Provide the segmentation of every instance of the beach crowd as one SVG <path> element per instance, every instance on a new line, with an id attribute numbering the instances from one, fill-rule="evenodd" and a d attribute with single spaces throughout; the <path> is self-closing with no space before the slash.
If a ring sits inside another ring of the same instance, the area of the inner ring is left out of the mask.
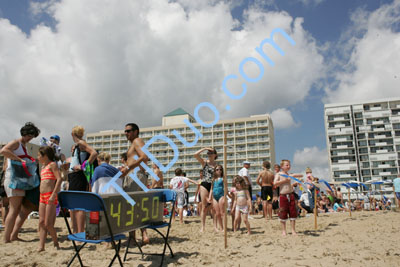
<path id="1" fill-rule="evenodd" d="M 231 218 L 230 230 L 238 232 L 243 222 L 247 234 L 251 234 L 251 218 L 257 214 L 262 215 L 269 224 L 278 216 L 283 236 L 287 235 L 286 224 L 289 219 L 292 236 L 296 234 L 296 219 L 311 213 L 321 213 L 355 211 L 390 210 L 393 203 L 382 194 L 380 200 L 367 193 L 362 193 L 361 197 L 353 201 L 344 199 L 341 188 L 332 183 L 324 187 L 313 174 L 311 168 L 306 168 L 305 173 L 290 173 L 291 165 L 289 160 L 284 159 L 273 166 L 267 161 L 263 162 L 257 178 L 250 176 L 251 161 L 244 161 L 242 169 L 232 177 L 232 187 L 227 189 L 223 165 L 217 164 L 218 152 L 213 147 L 204 147 L 193 154 L 201 167 L 198 180 L 189 179 L 181 168 L 175 169 L 175 175 L 168 185 L 164 185 L 164 176 L 156 164 L 152 164 L 153 171 L 160 180 L 150 179 L 141 163 L 148 164 L 149 159 L 141 149 L 145 144 L 139 136 L 139 126 L 132 122 L 125 125 L 125 136 L 131 144 L 128 150 L 121 155 L 121 166 L 110 166 L 110 155 L 104 151 L 100 153 L 85 142 L 83 126 L 72 127 L 71 136 L 74 144 L 71 148 L 71 156 L 67 158 L 60 148 L 60 136 L 54 135 L 48 139 L 42 137 L 38 155 L 28 155 L 26 145 L 40 134 L 39 128 L 29 121 L 20 130 L 21 136 L 5 145 L 0 152 L 7 159 L 4 163 L 1 184 L 2 223 L 4 243 L 20 240 L 19 233 L 24 222 L 32 211 L 38 211 L 39 218 L 38 231 L 39 240 L 38 251 L 43 251 L 49 234 L 55 247 L 59 248 L 57 232 L 54 227 L 58 209 L 57 194 L 62 190 L 89 191 L 101 194 L 104 185 L 119 172 L 123 173 L 117 182 L 127 193 L 142 190 L 128 175 L 138 166 L 137 178 L 151 189 L 170 188 L 176 192 L 175 212 L 166 211 L 163 215 L 177 217 L 182 224 L 185 216 L 200 216 L 200 233 L 205 231 L 207 216 L 212 218 L 215 232 L 224 231 L 224 216 L 226 208 Z M 85 232 L 85 213 L 81 211 L 70 211 L 70 217 L 73 233 Z M 35 173 L 31 173 L 32 179 L 38 179 L 37 184 L 28 186 L 18 183 L 18 168 L 26 171 L 28 166 L 36 165 Z M 188 183 L 197 185 L 193 204 L 189 204 Z M 393 181 L 397 202 L 400 198 L 400 177 Z M 146 229 L 141 229 L 143 245 L 150 242 Z M 253 195 L 254 181 L 262 188 L 260 194 Z M 117 193 L 110 188 L 105 193 Z M 135 239 L 135 232 L 131 231 L 130 235 Z"/>

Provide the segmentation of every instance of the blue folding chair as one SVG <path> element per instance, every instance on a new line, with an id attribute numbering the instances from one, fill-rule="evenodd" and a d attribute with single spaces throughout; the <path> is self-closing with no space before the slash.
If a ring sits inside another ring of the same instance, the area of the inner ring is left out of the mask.
<path id="1" fill-rule="evenodd" d="M 129 245 L 132 238 L 132 236 L 129 236 L 128 243 L 125 253 L 124 257 L 124 261 L 125 261 L 128 253 L 135 254 L 141 254 L 142 256 L 147 255 L 151 255 L 160 256 L 162 257 L 160 266 L 162 266 L 166 250 L 167 245 L 168 246 L 172 259 L 174 256 L 172 250 L 168 242 L 168 239 L 171 225 L 172 219 L 173 216 L 170 216 L 168 222 L 159 222 L 151 224 L 145 227 L 145 229 L 151 229 L 155 231 L 160 235 L 161 235 L 164 240 L 164 245 L 163 252 L 161 253 L 144 253 L 142 250 L 140 245 L 134 240 L 135 244 L 139 247 L 140 253 L 133 252 L 129 252 Z M 166 189 L 161 189 L 162 193 L 163 193 L 162 202 L 166 203 L 170 202 L 172 206 L 171 213 L 172 215 L 175 210 L 176 192 L 172 190 Z M 163 228 L 168 226 L 166 235 L 165 235 L 157 229 Z"/>
<path id="2" fill-rule="evenodd" d="M 79 254 L 80 250 L 88 243 L 97 244 L 104 242 L 111 242 L 113 247 L 115 250 L 115 254 L 109 265 L 110 267 L 117 257 L 121 266 L 123 266 L 119 253 L 121 243 L 121 239 L 125 239 L 125 235 L 121 234 L 113 235 L 110 225 L 106 209 L 102 198 L 98 195 L 94 193 L 89 192 L 75 191 L 61 191 L 58 195 L 60 206 L 69 232 L 68 239 L 72 241 L 74 247 L 76 252 L 68 264 L 69 267 L 77 256 L 82 267 L 83 265 L 81 258 Z M 87 212 L 99 211 L 103 211 L 104 215 L 107 225 L 109 233 L 109 237 L 104 238 L 95 240 L 86 239 L 85 232 L 73 234 L 69 225 L 66 214 L 63 209 L 76 210 L 81 210 Z M 78 248 L 75 242 L 83 242 L 83 244 Z M 116 246 L 115 241 L 118 241 L 118 246 Z"/>

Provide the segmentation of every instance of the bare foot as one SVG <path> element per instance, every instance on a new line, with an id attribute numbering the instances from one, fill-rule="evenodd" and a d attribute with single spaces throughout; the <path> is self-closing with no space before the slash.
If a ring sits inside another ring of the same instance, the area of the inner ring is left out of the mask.
<path id="1" fill-rule="evenodd" d="M 282 232 L 282 236 L 286 236 L 287 235 L 286 232 Z"/>
<path id="2" fill-rule="evenodd" d="M 204 232 L 204 228 L 202 227 L 200 230 L 201 234 L 202 233 Z"/>
<path id="3" fill-rule="evenodd" d="M 18 238 L 20 237 L 13 237 L 15 238 L 11 238 L 10 241 L 23 241 L 25 240 Z"/>
<path id="4" fill-rule="evenodd" d="M 293 237 L 294 236 L 297 236 L 297 232 L 292 232 Z"/>
<path id="5" fill-rule="evenodd" d="M 149 244 L 150 242 L 150 241 L 148 237 L 143 237 L 141 245 L 143 246 Z"/>
<path id="6" fill-rule="evenodd" d="M 40 252 L 45 251 L 45 248 L 38 248 L 37 252 Z"/>
<path id="7" fill-rule="evenodd" d="M 53 245 L 55 246 L 54 247 L 58 250 L 60 250 L 60 247 L 58 243 L 57 243 Z"/>
<path id="8" fill-rule="evenodd" d="M 249 232 L 246 234 L 251 235 L 251 231 L 247 231 Z"/>

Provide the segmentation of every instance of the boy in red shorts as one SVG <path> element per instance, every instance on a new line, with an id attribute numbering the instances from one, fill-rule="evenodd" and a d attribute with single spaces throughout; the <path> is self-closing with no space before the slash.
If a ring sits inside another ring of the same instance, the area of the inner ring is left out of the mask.
<path id="1" fill-rule="evenodd" d="M 286 237 L 286 221 L 289 216 L 292 230 L 292 235 L 297 235 L 295 228 L 295 221 L 297 217 L 297 210 L 295 202 L 295 198 L 292 185 L 291 184 L 291 180 L 288 176 L 288 172 L 290 169 L 290 160 L 282 160 L 280 165 L 282 170 L 275 175 L 274 184 L 275 187 L 279 187 L 280 196 L 279 197 L 279 207 L 280 205 L 279 214 L 279 218 L 281 222 L 282 230 L 282 235 Z M 298 177 L 302 177 L 302 174 L 291 174 L 291 176 Z"/>

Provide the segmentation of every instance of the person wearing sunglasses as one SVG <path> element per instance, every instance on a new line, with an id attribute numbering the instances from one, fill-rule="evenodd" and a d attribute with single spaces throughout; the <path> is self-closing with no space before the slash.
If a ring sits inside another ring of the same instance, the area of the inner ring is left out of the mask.
<path id="1" fill-rule="evenodd" d="M 214 213 L 216 217 L 214 221 L 214 226 L 215 232 L 222 231 L 223 231 L 223 223 L 222 216 L 224 213 L 224 204 L 225 200 L 224 195 L 224 187 L 223 176 L 224 174 L 222 165 L 217 165 L 215 169 L 215 171 L 211 189 L 209 196 L 209 202 L 211 202 L 213 206 L 215 213 Z"/>
<path id="2" fill-rule="evenodd" d="M 131 144 L 127 152 L 127 158 L 125 166 L 120 169 L 124 178 L 123 187 L 124 191 L 129 192 L 142 191 L 141 187 L 129 176 L 127 174 L 134 169 L 139 166 L 140 170 L 136 174 L 139 179 L 144 185 L 148 186 L 148 175 L 145 170 L 140 164 L 142 162 L 147 165 L 148 161 L 147 155 L 143 152 L 141 148 L 145 145 L 144 141 L 139 136 L 140 129 L 138 125 L 134 123 L 129 123 L 125 125 L 125 134 L 127 139 Z M 150 241 L 146 229 L 141 229 L 142 235 L 142 244 L 148 244 Z M 135 231 L 128 233 L 135 238 Z M 134 158 L 135 154 L 139 158 L 135 160 Z"/>
<path id="3" fill-rule="evenodd" d="M 201 219 L 202 225 L 200 230 L 202 233 L 205 229 L 205 221 L 207 213 L 206 211 L 208 204 L 209 196 L 214 175 L 214 171 L 216 166 L 217 165 L 215 161 L 218 157 L 217 152 L 214 148 L 209 147 L 203 148 L 197 151 L 194 156 L 202 166 L 203 178 L 200 188 L 200 195 L 202 203 L 201 215 Z M 201 154 L 207 150 L 208 159 L 202 159 Z"/>

